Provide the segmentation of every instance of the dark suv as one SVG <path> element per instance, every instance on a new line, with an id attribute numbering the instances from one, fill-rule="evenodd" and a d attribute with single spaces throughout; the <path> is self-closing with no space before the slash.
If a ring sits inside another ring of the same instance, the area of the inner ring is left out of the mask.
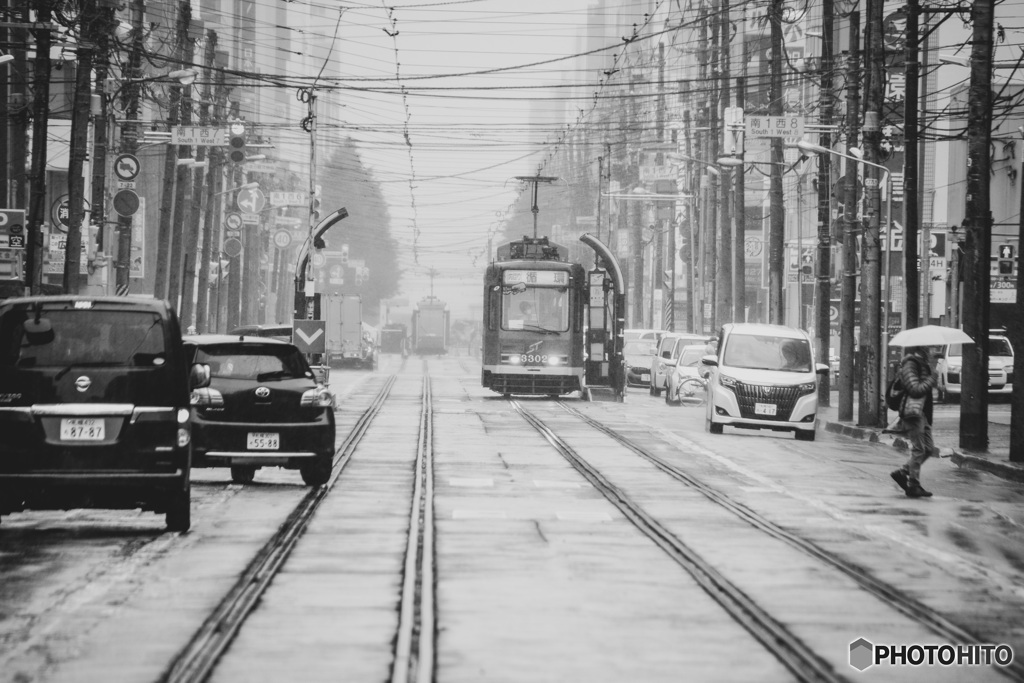
<path id="1" fill-rule="evenodd" d="M 178 318 L 167 303 L 150 298 L 53 296 L 9 299 L 0 304 L 0 462 L 0 514 L 29 509 L 140 508 L 165 514 L 169 530 L 184 531 L 190 527 L 190 459 L 189 388 L 207 382 L 203 367 L 191 370 L 182 347 Z"/>
<path id="2" fill-rule="evenodd" d="M 313 487 L 328 482 L 333 465 L 335 432 L 334 397 L 326 387 L 317 381 L 303 354 L 293 344 L 271 339 L 225 335 L 193 335 L 183 338 L 189 361 L 208 367 L 211 379 L 208 386 L 196 389 L 192 395 L 193 415 L 194 467 L 230 467 L 232 479 L 238 483 L 251 483 L 257 469 L 267 465 L 299 470 L 304 482 Z"/>

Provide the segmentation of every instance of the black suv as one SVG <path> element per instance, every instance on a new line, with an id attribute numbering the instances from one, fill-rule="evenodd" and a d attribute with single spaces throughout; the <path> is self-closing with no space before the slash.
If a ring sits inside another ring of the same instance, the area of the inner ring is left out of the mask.
<path id="1" fill-rule="evenodd" d="M 152 298 L 43 296 L 8 299 L 0 305 L 0 458 L 0 514 L 28 509 L 139 508 L 165 514 L 167 529 L 183 532 L 190 527 L 190 462 L 189 386 L 201 386 L 209 379 L 204 368 L 191 369 L 183 350 L 178 319 L 167 303 Z"/>
<path id="2" fill-rule="evenodd" d="M 310 486 L 320 486 L 328 481 L 333 465 L 335 432 L 334 397 L 326 387 L 317 381 L 304 356 L 293 344 L 272 339 L 208 334 L 183 337 L 189 361 L 208 367 L 211 378 L 208 386 L 199 388 L 192 392 L 194 453 L 194 467 L 230 467 L 232 480 L 238 483 L 251 483 L 258 468 L 265 466 L 277 466 L 300 471 L 303 481 Z"/>

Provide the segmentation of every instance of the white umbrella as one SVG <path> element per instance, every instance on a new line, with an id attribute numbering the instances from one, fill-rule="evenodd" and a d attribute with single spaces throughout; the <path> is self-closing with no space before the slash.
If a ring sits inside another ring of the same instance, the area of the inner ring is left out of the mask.
<path id="1" fill-rule="evenodd" d="M 889 342 L 890 346 L 912 347 L 917 346 L 938 346 L 953 343 L 962 343 L 969 344 L 974 342 L 967 334 L 960 329 L 935 325 L 926 325 L 898 332 Z"/>

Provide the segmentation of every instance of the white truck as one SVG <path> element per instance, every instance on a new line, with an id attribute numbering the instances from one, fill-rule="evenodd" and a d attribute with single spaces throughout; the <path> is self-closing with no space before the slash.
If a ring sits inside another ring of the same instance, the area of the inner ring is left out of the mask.
<path id="1" fill-rule="evenodd" d="M 362 322 L 362 304 L 360 295 L 328 294 L 326 298 L 325 318 L 326 326 L 326 352 L 328 364 L 335 367 L 364 367 L 372 369 L 375 367 L 376 353 L 372 339 L 367 339 Z"/>

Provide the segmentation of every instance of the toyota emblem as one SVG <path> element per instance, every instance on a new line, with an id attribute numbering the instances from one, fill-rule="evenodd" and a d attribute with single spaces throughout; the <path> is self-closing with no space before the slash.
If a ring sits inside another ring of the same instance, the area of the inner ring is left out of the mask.
<path id="1" fill-rule="evenodd" d="M 82 376 L 76 379 L 75 384 L 77 391 L 81 392 L 85 392 L 90 388 L 91 384 L 91 379 L 87 376 Z"/>
<path id="2" fill-rule="evenodd" d="M 270 389 L 266 387 L 260 386 L 255 391 L 255 395 L 259 398 L 266 398 L 270 396 Z"/>

